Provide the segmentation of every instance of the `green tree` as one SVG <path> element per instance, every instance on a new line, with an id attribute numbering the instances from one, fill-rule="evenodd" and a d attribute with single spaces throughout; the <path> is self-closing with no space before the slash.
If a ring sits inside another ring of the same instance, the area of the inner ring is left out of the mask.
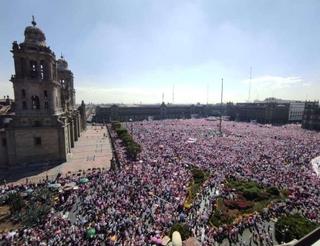
<path id="1" fill-rule="evenodd" d="M 277 196 L 279 196 L 280 192 L 279 191 L 276 187 L 269 187 L 268 189 L 267 187 L 267 192 L 272 195 Z"/>
<path id="2" fill-rule="evenodd" d="M 294 239 L 298 240 L 318 227 L 319 225 L 313 222 L 298 214 L 294 214 L 292 215 L 286 215 L 279 218 L 275 225 L 275 234 L 276 238 L 279 243 L 284 242 L 288 242 Z"/>
<path id="3" fill-rule="evenodd" d="M 20 212 L 25 205 L 25 203 L 23 199 L 19 193 L 10 193 L 7 200 L 8 206 L 9 204 L 11 214 L 14 214 Z"/>
<path id="4" fill-rule="evenodd" d="M 43 222 L 45 218 L 50 211 L 51 206 L 44 204 L 31 204 L 26 210 L 22 218 L 22 223 L 26 226 L 32 226 L 37 225 Z"/>
<path id="5" fill-rule="evenodd" d="M 113 122 L 112 123 L 112 129 L 116 130 L 116 129 L 121 127 L 121 123 L 117 121 Z"/>
<path id="6" fill-rule="evenodd" d="M 170 236 L 171 238 L 174 231 L 178 231 L 180 234 L 183 241 L 187 239 L 191 236 L 191 231 L 190 229 L 186 224 L 182 223 L 177 223 L 173 225 L 170 231 Z"/>

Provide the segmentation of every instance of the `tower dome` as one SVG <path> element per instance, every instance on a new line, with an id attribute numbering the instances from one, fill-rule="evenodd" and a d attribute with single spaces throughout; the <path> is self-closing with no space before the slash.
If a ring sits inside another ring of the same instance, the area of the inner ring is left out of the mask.
<path id="1" fill-rule="evenodd" d="M 34 19 L 34 16 L 32 16 L 32 26 L 27 26 L 24 32 L 25 40 L 24 42 L 25 44 L 42 46 L 46 46 L 46 40 L 45 35 L 42 31 L 42 30 L 37 27 L 36 28 L 36 23 Z"/>
<path id="2" fill-rule="evenodd" d="M 57 61 L 57 63 L 58 67 L 57 65 L 58 70 L 67 70 L 68 68 L 68 64 L 67 62 L 61 54 L 61 56 Z"/>

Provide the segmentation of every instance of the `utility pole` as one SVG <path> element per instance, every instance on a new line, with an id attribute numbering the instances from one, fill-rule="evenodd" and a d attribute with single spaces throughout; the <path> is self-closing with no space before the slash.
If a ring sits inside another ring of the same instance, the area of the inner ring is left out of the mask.
<path id="1" fill-rule="evenodd" d="M 130 128 L 131 134 L 132 137 L 133 135 L 133 117 L 132 117 L 129 119 L 130 123 L 130 127 L 131 129 Z"/>
<path id="2" fill-rule="evenodd" d="M 206 94 L 206 104 L 208 105 L 209 89 L 209 85 L 207 83 Z"/>
<path id="3" fill-rule="evenodd" d="M 222 102 L 223 104 L 223 77 L 221 80 L 221 97 L 220 112 L 220 117 L 219 128 L 220 136 L 222 136 L 222 108 L 223 110 L 222 106 L 223 108 Z"/>
<path id="4" fill-rule="evenodd" d="M 251 93 L 252 79 L 252 67 L 250 67 L 250 74 L 249 89 L 248 102 L 250 102 L 251 98 Z"/>
<path id="5" fill-rule="evenodd" d="M 174 104 L 174 90 L 175 88 L 173 84 L 172 93 L 172 104 Z"/>

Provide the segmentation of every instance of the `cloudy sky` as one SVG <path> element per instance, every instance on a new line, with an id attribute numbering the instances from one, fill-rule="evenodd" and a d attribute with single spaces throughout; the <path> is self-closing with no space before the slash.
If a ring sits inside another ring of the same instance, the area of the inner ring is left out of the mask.
<path id="1" fill-rule="evenodd" d="M 274 97 L 288 99 L 309 100 L 320 99 L 320 1 L 316 0 L 217 0 L 197 1 L 161 0 L 93 1 L 79 0 L 69 1 L 57 0 L 25 1 L 5 0 L 0 2 L 0 95 L 13 95 L 12 84 L 8 79 L 14 73 L 13 60 L 10 52 L 12 41 L 23 42 L 24 28 L 30 24 L 31 16 L 35 15 L 38 26 L 45 32 L 48 44 L 58 57 L 62 52 L 74 74 L 78 103 L 83 98 L 86 102 L 103 103 L 157 103 L 161 102 L 163 92 L 165 102 L 171 102 L 174 87 L 174 103 L 214 103 L 219 101 L 221 78 L 224 78 L 225 95 L 224 100 L 237 102 L 249 100 L 250 68 L 252 66 L 251 94 L 250 100 Z"/>

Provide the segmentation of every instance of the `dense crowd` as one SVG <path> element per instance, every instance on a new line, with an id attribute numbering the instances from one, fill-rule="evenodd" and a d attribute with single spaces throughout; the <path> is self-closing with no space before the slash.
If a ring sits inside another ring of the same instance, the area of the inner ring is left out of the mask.
<path id="1" fill-rule="evenodd" d="M 27 228 L 0 234 L 0 240 L 3 244 L 50 245 L 144 245 L 157 241 L 167 234 L 174 223 L 183 222 L 189 225 L 194 236 L 205 245 L 212 245 L 224 239 L 244 245 L 254 242 L 269 245 L 274 244 L 271 229 L 267 222 L 281 214 L 297 211 L 313 221 L 320 222 L 320 180 L 310 164 L 310 160 L 320 155 L 320 134 L 302 129 L 297 125 L 273 126 L 244 123 L 223 122 L 222 137 L 218 132 L 217 122 L 204 120 L 171 120 L 128 123 L 135 140 L 143 147 L 136 161 L 128 159 L 120 140 L 116 140 L 115 144 L 120 162 L 120 169 L 93 174 L 88 177 L 90 182 L 80 185 L 78 189 L 68 193 L 60 200 L 59 209 L 52 209 L 45 223 L 32 228 Z M 228 176 L 255 181 L 266 186 L 274 186 L 280 189 L 287 189 L 290 195 L 284 202 L 272 204 L 260 214 L 254 214 L 239 221 L 235 224 L 217 228 L 209 227 L 208 222 L 216 196 L 225 196 L 224 181 Z M 189 166 L 196 166 L 210 173 L 210 177 L 203 185 L 190 210 L 183 209 L 183 203 L 186 198 L 188 186 L 192 178 Z M 252 232 L 249 241 L 243 241 L 241 235 L 247 227 Z M 91 238 L 86 237 L 87 228 L 94 228 L 97 234 Z M 29 189 L 28 184 L 21 187 L 8 187 L 3 192 L 13 189 Z M 113 138 L 117 136 L 112 132 Z"/>

